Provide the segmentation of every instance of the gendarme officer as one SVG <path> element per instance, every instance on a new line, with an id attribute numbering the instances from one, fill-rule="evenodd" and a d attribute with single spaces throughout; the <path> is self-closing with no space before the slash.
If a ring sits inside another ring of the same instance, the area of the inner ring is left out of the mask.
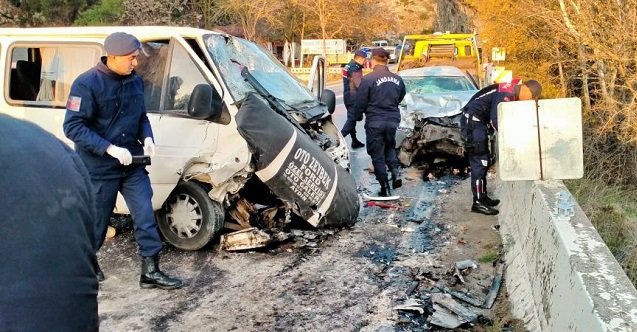
<path id="1" fill-rule="evenodd" d="M 488 140 L 489 131 L 497 129 L 497 105 L 501 102 L 538 99 L 543 88 L 536 80 L 529 80 L 520 85 L 513 83 L 502 83 L 489 85 L 477 92 L 463 108 L 463 116 L 461 122 L 461 131 L 469 164 L 471 168 L 471 189 L 473 196 L 472 211 L 488 215 L 495 215 L 500 212 L 494 208 L 501 200 L 490 198 L 487 193 L 487 171 L 492 162 L 490 155 Z"/>
<path id="2" fill-rule="evenodd" d="M 401 120 L 401 115 L 398 106 L 406 94 L 404 82 L 398 75 L 390 72 L 387 66 L 389 55 L 387 51 L 381 48 L 372 50 L 372 62 L 373 72 L 363 77 L 357 93 L 355 111 L 356 118 L 361 118 L 363 113 L 365 114 L 365 124 L 367 151 L 371 158 L 374 169 L 375 175 L 380 184 L 379 196 L 387 196 L 391 194 L 388 178 L 387 169 L 388 167 L 392 175 L 392 187 L 396 189 L 402 185 L 399 170 L 399 162 L 397 158 L 395 137 L 397 128 Z"/>
<path id="3" fill-rule="evenodd" d="M 347 119 L 340 133 L 344 136 L 350 135 L 352 140 L 351 147 L 354 148 L 363 148 L 365 145 L 357 139 L 356 132 L 356 123 L 361 118 L 355 118 L 354 113 L 354 106 L 356 99 L 356 93 L 361 83 L 363 74 L 362 70 L 367 56 L 365 52 L 361 50 L 355 52 L 353 59 L 342 69 L 343 85 L 343 98 L 347 113 Z"/>
<path id="4" fill-rule="evenodd" d="M 116 32 L 105 38 L 104 45 L 107 55 L 100 60 L 95 67 L 82 74 L 73 82 L 67 104 L 66 116 L 63 127 L 65 135 L 75 143 L 75 148 L 89 171 L 95 192 L 97 213 L 96 220 L 96 251 L 100 248 L 103 242 L 111 215 L 116 202 L 117 193 L 121 192 L 131 213 L 134 224 L 134 232 L 142 260 L 142 271 L 139 284 L 143 288 L 151 288 L 174 289 L 182 286 L 182 282 L 166 275 L 160 271 L 158 255 L 162 247 L 151 202 L 152 192 L 149 177 L 144 165 L 132 164 L 132 155 L 154 155 L 155 148 L 151 126 L 146 114 L 144 102 L 144 91 L 142 79 L 134 72 L 141 43 L 137 38 L 124 32 Z M 98 278 L 103 281 L 104 275 L 98 266 Z"/>

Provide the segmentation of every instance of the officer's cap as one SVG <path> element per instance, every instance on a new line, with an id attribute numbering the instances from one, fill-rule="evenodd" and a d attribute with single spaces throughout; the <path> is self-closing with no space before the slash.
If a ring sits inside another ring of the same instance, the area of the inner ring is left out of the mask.
<path id="1" fill-rule="evenodd" d="M 115 32 L 106 37 L 104 43 L 104 47 L 108 55 L 119 56 L 127 55 L 132 53 L 141 48 L 141 44 L 139 40 L 134 36 L 123 32 Z"/>
<path id="2" fill-rule="evenodd" d="M 366 58 L 367 57 L 367 53 L 365 51 L 361 50 L 357 50 L 354 54 L 356 56 L 362 57 Z"/>
<path id="3" fill-rule="evenodd" d="M 388 51 L 382 48 L 376 48 L 372 50 L 372 57 L 376 56 L 380 57 L 389 58 L 389 56 L 390 56 Z"/>

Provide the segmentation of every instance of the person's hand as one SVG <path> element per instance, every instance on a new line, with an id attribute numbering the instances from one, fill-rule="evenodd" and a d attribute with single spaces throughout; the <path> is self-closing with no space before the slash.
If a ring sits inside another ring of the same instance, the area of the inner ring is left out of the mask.
<path id="1" fill-rule="evenodd" d="M 155 155 L 155 145 L 152 138 L 151 137 L 147 137 L 144 141 L 144 153 L 149 156 L 152 157 Z"/>
<path id="2" fill-rule="evenodd" d="M 119 160 L 120 163 L 125 166 L 130 165 L 132 162 L 132 156 L 128 149 L 122 148 L 111 144 L 107 149 L 106 152 L 113 157 Z"/>

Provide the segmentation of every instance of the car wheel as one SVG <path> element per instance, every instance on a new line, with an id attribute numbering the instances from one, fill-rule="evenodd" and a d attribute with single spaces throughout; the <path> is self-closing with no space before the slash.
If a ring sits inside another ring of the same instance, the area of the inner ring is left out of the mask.
<path id="1" fill-rule="evenodd" d="M 175 247 L 186 250 L 197 250 L 205 246 L 223 226 L 225 212 L 221 205 L 217 202 L 209 198 L 206 191 L 202 186 L 195 182 L 182 182 L 173 191 L 165 203 L 160 212 L 158 220 L 159 229 L 166 240 Z"/>

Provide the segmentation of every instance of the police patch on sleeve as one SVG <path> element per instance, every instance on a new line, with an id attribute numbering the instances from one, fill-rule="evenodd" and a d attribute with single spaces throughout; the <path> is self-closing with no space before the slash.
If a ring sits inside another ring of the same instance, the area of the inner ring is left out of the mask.
<path id="1" fill-rule="evenodd" d="M 81 97 L 75 96 L 69 96 L 68 101 L 67 99 L 66 109 L 71 111 L 78 112 L 79 112 L 81 103 Z"/>

